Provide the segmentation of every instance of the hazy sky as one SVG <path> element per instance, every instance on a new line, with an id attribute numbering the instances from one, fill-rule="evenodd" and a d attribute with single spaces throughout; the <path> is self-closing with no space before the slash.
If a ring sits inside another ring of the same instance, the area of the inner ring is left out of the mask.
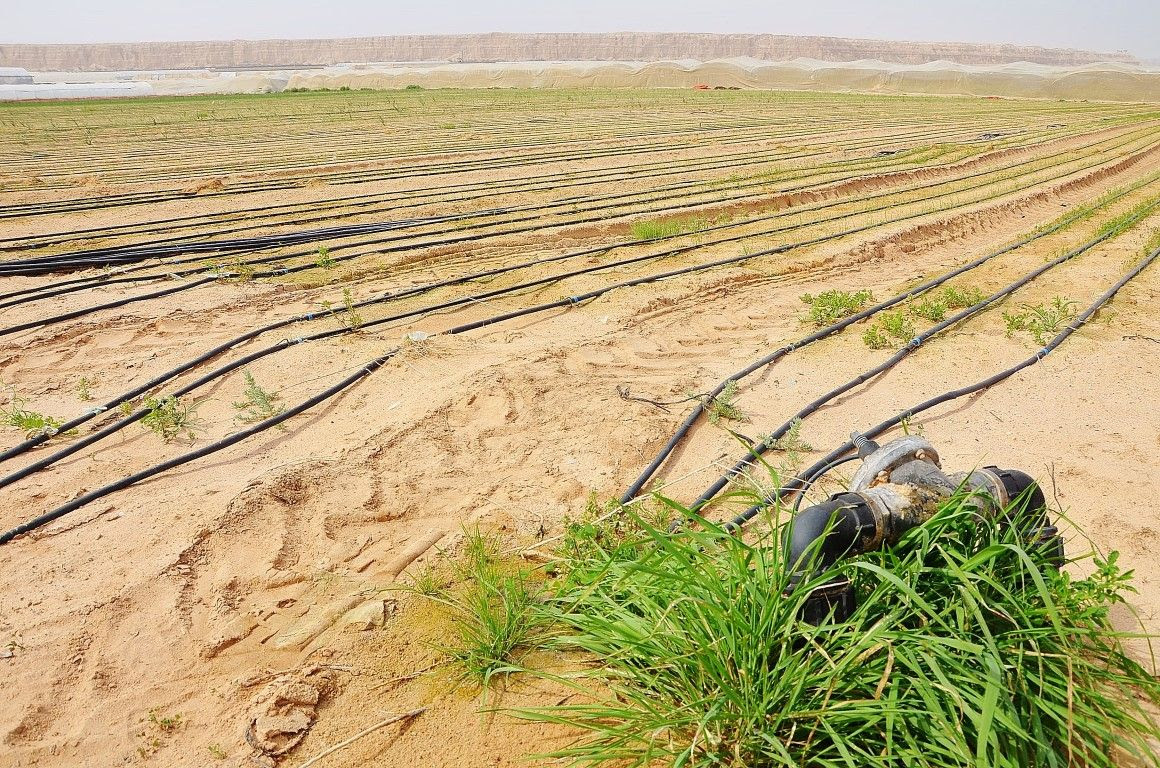
<path id="1" fill-rule="evenodd" d="M 1003 42 L 1112 51 L 1123 50 L 1147 58 L 1160 57 L 1160 0 L 791 0 L 699 0 L 695 3 L 654 0 L 585 0 L 579 3 L 548 0 L 509 0 L 500 3 L 475 0 L 334 0 L 319 2 L 296 0 L 4 0 L 0 20 L 0 42 L 81 42 L 342 36 L 453 33 L 499 31 L 528 32 L 679 31 L 804 34 L 933 41 Z"/>

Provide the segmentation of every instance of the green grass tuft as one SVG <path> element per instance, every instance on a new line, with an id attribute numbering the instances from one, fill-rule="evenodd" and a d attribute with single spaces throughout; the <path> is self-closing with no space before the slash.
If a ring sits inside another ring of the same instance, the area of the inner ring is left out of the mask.
<path id="1" fill-rule="evenodd" d="M 1160 706 L 1160 682 L 1125 654 L 1121 642 L 1130 636 L 1111 627 L 1108 611 L 1130 591 L 1130 574 L 1119 569 L 1115 555 L 1094 560 L 1094 575 L 1080 580 L 1055 570 L 1048 551 L 1025 543 L 1016 526 L 980 518 L 969 498 L 957 497 L 945 503 L 929 522 L 908 532 L 894 548 L 853 558 L 807 582 L 820 585 L 839 575 L 852 579 L 860 603 L 848 622 L 811 626 L 798 621 L 805 590 L 791 590 L 776 515 L 770 532 L 750 542 L 708 522 L 675 536 L 638 518 L 631 523 L 641 535 L 586 550 L 586 566 L 558 584 L 549 606 L 561 628 L 555 646 L 590 662 L 568 680 L 590 701 L 518 711 L 522 718 L 571 726 L 584 734 L 576 742 L 551 754 L 572 765 L 716 767 L 720 766 L 884 768 L 890 766 L 1022 768 L 1028 766 L 1111 768 L 1127 755 L 1153 766 L 1160 763 L 1149 742 L 1160 735 L 1146 708 Z M 684 518 L 694 513 L 667 501 Z"/>
<path id="2" fill-rule="evenodd" d="M 516 562 L 500 557 L 499 540 L 476 531 L 468 531 L 462 560 L 458 565 L 455 584 L 444 587 L 437 576 L 419 578 L 409 589 L 441 604 L 450 623 L 450 638 L 438 647 L 459 667 L 463 676 L 486 689 L 495 676 L 521 671 L 524 656 L 541 645 L 546 625 L 545 615 L 540 607 L 541 586 L 531 573 Z"/>

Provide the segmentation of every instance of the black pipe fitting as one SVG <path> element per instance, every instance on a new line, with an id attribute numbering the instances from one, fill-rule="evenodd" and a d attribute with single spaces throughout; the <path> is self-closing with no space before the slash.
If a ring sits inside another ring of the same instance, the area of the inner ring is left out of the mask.
<path id="1" fill-rule="evenodd" d="M 1021 531 L 1029 545 L 1046 550 L 1052 563 L 1058 568 L 1063 565 L 1065 557 L 1063 538 L 1059 535 L 1058 528 L 1050 523 L 1047 513 L 1046 498 L 1041 488 L 1031 476 L 1019 470 L 1003 469 L 993 466 L 983 468 L 1000 479 L 1008 499 L 1008 521 Z"/>
<path id="2" fill-rule="evenodd" d="M 856 493 L 841 493 L 822 503 L 809 507 L 795 516 L 786 533 L 784 551 L 791 569 L 790 590 L 814 573 L 826 570 L 842 558 L 863 552 L 868 543 L 878 538 L 878 522 L 864 499 Z M 845 621 L 853 611 L 855 604 L 852 583 L 843 578 L 815 588 L 806 599 L 801 612 L 801 620 L 818 625 L 831 615 L 834 621 Z"/>

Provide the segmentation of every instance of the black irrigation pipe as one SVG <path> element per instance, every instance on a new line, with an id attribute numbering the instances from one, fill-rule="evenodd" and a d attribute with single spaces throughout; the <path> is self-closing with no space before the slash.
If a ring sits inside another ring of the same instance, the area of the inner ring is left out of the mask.
<path id="1" fill-rule="evenodd" d="M 119 307 L 137 301 L 155 298 L 153 293 L 118 300 L 107 304 L 97 305 L 63 314 L 0 329 L 0 336 L 52 324 L 109 308 Z M 605 220 L 601 217 L 591 217 L 587 219 L 530 227 L 499 233 L 474 234 L 417 244 L 413 243 L 379 250 L 378 254 L 421 247 L 428 247 L 474 241 L 487 237 L 556 227 Z M 950 179 L 926 183 L 900 190 L 888 190 L 881 193 L 864 197 L 863 201 L 878 198 L 895 196 L 901 194 L 963 181 L 963 180 L 1011 170 L 1020 166 L 1043 161 L 1049 158 L 1037 158 L 1002 168 L 986 170 Z M 679 253 L 690 249 L 738 241 L 744 239 L 765 235 L 796 228 L 801 225 L 792 227 L 778 228 L 762 232 L 719 239 L 710 243 L 704 243 L 684 249 L 677 249 L 670 253 Z M 785 210 L 771 215 L 704 228 L 700 232 L 712 231 L 743 226 L 762 221 L 781 217 L 787 215 Z M 296 266 L 256 273 L 250 277 L 256 278 L 280 276 L 317 268 L 315 263 L 307 263 Z M 1111 161 L 1100 159 L 1088 165 L 1074 170 L 1070 170 L 1035 183 L 1042 184 L 1084 171 Z M 983 183 L 930 196 L 926 200 L 935 199 L 955 194 L 960 194 L 984 187 L 995 182 L 983 182 Z M 204 279 L 163 290 L 156 295 L 167 295 L 205 284 L 210 279 Z M 815 220 L 811 225 L 887 209 L 896 206 L 889 205 L 878 208 L 849 214 L 842 214 L 826 219 Z M 850 203 L 843 199 L 828 202 L 791 212 L 795 214 L 813 210 L 818 210 Z M 614 248 L 650 241 L 630 241 L 587 251 L 588 253 L 606 251 Z M 336 262 L 356 259 L 367 254 L 361 253 L 330 257 Z M 1025 172 L 1001 181 L 1008 180 L 1048 170 L 1050 166 Z M 270 257 L 262 259 L 252 260 L 244 263 L 249 264 L 280 260 L 288 257 Z M 1132 143 L 1137 138 L 1130 138 L 1110 148 L 1110 152 L 1126 144 Z M 1152 150 L 1155 145 L 1151 145 L 1134 154 L 1142 154 Z M 527 221 L 536 220 L 537 216 L 527 216 L 516 221 Z M 907 216 L 892 221 L 903 221 L 915 216 Z M 189 272 L 197 275 L 200 270 Z M 1121 160 L 1131 157 L 1131 153 Z M 912 203 L 900 203 L 907 206 Z M 390 242 L 393 238 L 382 242 Z M 334 248 L 338 251 L 342 246 Z M 669 210 L 663 207 L 659 210 Z M 1000 194 L 1009 194 L 1009 191 Z M 361 243 L 365 245 L 374 243 Z"/>
<path id="2" fill-rule="evenodd" d="M 0 302 L 0 309 L 42 299 L 91 288 L 116 284 L 150 281 L 164 279 L 171 275 L 167 273 L 162 274 L 153 274 L 137 277 L 130 277 L 112 278 L 107 275 L 99 275 L 70 279 L 32 288 L 27 288 L 0 294 Z M 785 189 L 779 192 L 782 194 L 818 186 L 822 186 L 856 179 L 862 176 L 854 175 L 827 180 Z M 840 172 L 823 170 L 824 166 L 820 166 L 815 169 L 804 169 L 799 178 L 806 178 L 827 173 Z M 149 268 L 148 265 L 129 269 L 121 269 L 119 273 L 134 272 Z M 948 163 L 925 166 L 918 166 L 917 169 L 925 169 L 943 167 Z M 799 156 L 779 157 L 778 159 L 793 159 L 812 155 L 797 155 Z M 849 162 L 856 163 L 866 162 L 870 158 L 863 158 Z M 480 215 L 484 212 L 479 212 L 472 214 L 462 214 L 462 216 L 471 217 Z M 223 230 L 219 233 L 233 231 L 241 231 L 246 228 L 236 228 L 232 230 Z M 566 203 L 571 203 L 579 198 L 567 198 Z M 139 243 L 131 246 L 122 246 L 126 248 L 133 248 L 143 244 Z M 194 274 L 197 272 L 188 270 L 181 274 Z M 1039 144 L 1031 144 L 1024 148 L 1033 148 Z M 188 239 L 192 236 L 185 236 L 174 240 Z M 698 182 L 691 182 L 682 186 L 690 186 Z M 255 211 L 262 210 L 260 207 L 246 211 Z M 476 196 L 479 197 L 494 196 L 490 194 Z M 534 210 L 539 210 L 537 206 L 530 206 Z M 318 217 L 318 220 L 325 220 L 326 217 Z M 702 182 L 708 186 L 710 182 Z M 891 166 L 881 166 L 886 169 Z M 292 204 L 296 207 L 302 204 Z M 275 260 L 284 257 L 274 257 Z M 100 231 L 98 230 L 85 230 L 89 231 Z M 489 224 L 480 226 L 491 226 Z M 337 247 L 341 250 L 342 246 Z"/>
<path id="3" fill-rule="evenodd" d="M 1151 178 L 1128 188 L 1110 198 L 1105 199 L 1095 208 L 1066 217 L 1053 226 L 1034 233 L 999 250 L 971 261 L 953 270 L 896 295 L 779 348 L 729 376 L 707 393 L 706 400 L 710 401 L 722 393 L 730 381 L 738 382 L 799 349 L 826 338 L 883 310 L 926 292 L 993 259 L 1066 228 L 1080 219 L 1087 217 L 1091 212 L 1107 206 L 1155 180 Z M 638 495 L 646 484 L 691 430 L 705 409 L 704 402 L 697 402 L 670 438 L 632 484 L 622 494 L 620 503 L 626 504 Z"/>
<path id="4" fill-rule="evenodd" d="M 523 157 L 515 161 L 508 157 L 484 158 L 466 163 L 418 164 L 395 170 L 412 171 L 407 173 L 393 173 L 383 176 L 381 170 L 358 172 L 340 172 L 318 175 L 310 178 L 326 179 L 328 184 L 334 186 L 389 180 L 409 179 L 476 171 L 541 165 L 562 160 L 572 161 L 621 157 L 631 155 L 677 151 L 668 144 L 654 143 L 633 146 L 591 149 L 581 153 L 571 152 L 555 152 Z M 227 191 L 197 194 L 178 190 L 111 195 L 98 198 L 74 198 L 51 204 L 31 204 L 10 206 L 0 213 L 0 219 L 24 217 L 145 204 L 152 204 L 194 198 L 204 199 L 229 195 L 296 188 L 302 185 L 299 179 L 256 182 L 236 186 Z M 737 127 L 730 126 L 721 128 L 701 129 L 685 132 L 692 133 L 706 133 L 728 130 L 736 131 Z M 768 127 L 767 123 L 741 127 L 756 130 Z"/>
<path id="5" fill-rule="evenodd" d="M 580 294 L 452 327 L 441 334 L 455 335 L 506 320 L 555 308 L 569 307 L 620 288 L 634 286 L 816 244 L 872 228 L 878 225 L 867 226 L 738 257 L 732 257 L 621 282 Z M 361 323 L 357 329 L 377 326 L 435 312 L 477 303 L 491 298 L 548 284 L 568 278 L 659 257 L 651 254 L 547 277 L 444 302 Z M 313 313 L 284 320 L 249 332 L 139 386 L 104 405 L 61 425 L 54 434 L 66 432 L 188 370 L 239 343 L 254 338 L 264 332 L 302 320 L 312 320 L 317 316 Z M 147 412 L 139 410 L 82 438 L 70 442 L 53 453 L 5 476 L 0 478 L 1 489 L 80 451 L 84 448 L 140 420 Z M 341 327 L 301 337 L 281 340 L 210 371 L 171 394 L 182 396 L 253 361 L 287 348 L 291 345 L 324 339 L 353 332 L 355 328 Z M 45 433 L 25 440 L 0 454 L 0 462 L 21 454 L 50 439 L 52 435 Z M 355 307 L 401 298 L 398 293 L 362 302 Z M 416 287 L 406 293 L 413 294 L 423 291 L 425 287 Z M 1120 195 L 1125 195 L 1148 182 L 1141 183 Z M 443 283 L 463 282 L 467 278 L 458 278 Z M 944 280 L 966 270 L 969 266 L 947 276 Z M 694 250 L 700 246 L 686 246 L 683 250 Z M 860 314 L 867 317 L 873 311 L 867 310 Z M 899 220 L 927 214 L 912 214 Z M 1069 220 L 1043 234 L 1064 226 Z"/>
<path id="6" fill-rule="evenodd" d="M 269 429 L 335 396 L 377 370 L 401 350 L 396 348 L 370 361 L 352 375 L 295 406 L 218 441 L 152 466 L 107 485 L 84 494 L 72 501 L 0 535 L 0 545 L 7 543 L 16 537 L 34 530 L 98 499 L 147 479 L 168 470 L 222 450 L 258 433 Z"/>
<path id="7" fill-rule="evenodd" d="M 981 312 L 993 304 L 1007 297 L 1047 271 L 1084 253 L 1135 225 L 1151 214 L 1160 203 L 1157 199 L 1126 222 L 1124 230 L 1106 232 L 1027 273 L 1022 277 L 977 303 L 946 319 L 918 335 L 883 362 L 822 395 L 806 405 L 763 440 L 749 447 L 748 456 L 739 460 L 716 481 L 703 491 L 690 508 L 698 511 L 707 504 L 735 477 L 753 466 L 751 459 L 765 454 L 776 440 L 785 435 L 795 422 L 806 418 L 847 392 L 893 368 L 933 336 Z"/>
<path id="8" fill-rule="evenodd" d="M 187 253 L 218 253 L 227 254 L 302 244 L 328 238 L 347 237 L 443 223 L 467 217 L 494 215 L 507 212 L 507 208 L 495 208 L 464 214 L 456 214 L 310 229 L 245 238 L 190 242 L 178 245 L 148 244 L 101 248 L 69 253 L 5 261 L 0 261 L 0 277 L 18 275 L 35 276 L 58 271 L 100 268 Z"/>
<path id="9" fill-rule="evenodd" d="M 496 182 L 470 182 L 394 192 L 349 195 L 308 203 L 283 203 L 252 207 L 214 214 L 195 214 L 136 223 L 58 232 L 47 235 L 27 235 L 0 240 L 0 251 L 23 250 L 61 244 L 71 240 L 163 232 L 213 224 L 218 217 L 227 215 L 253 221 L 257 213 L 271 212 L 259 218 L 332 210 L 373 204 L 431 198 L 430 204 L 468 201 L 496 195 L 498 189 L 511 193 L 590 184 L 593 177 L 609 183 L 685 173 L 694 170 L 713 170 L 817 156 L 831 151 L 795 155 L 776 149 L 694 158 L 682 164 L 652 161 L 596 171 L 584 179 L 567 184 L 551 184 L 575 176 L 570 172 L 554 172 Z M 876 137 L 861 144 L 842 145 L 845 151 L 878 145 L 884 140 L 894 143 L 905 140 L 921 140 L 928 141 L 958 134 L 958 129 L 937 132 L 917 132 Z M 1040 141 L 1018 146 L 1033 147 L 1054 140 L 1057 134 L 1045 132 L 1036 136 Z M 282 224 L 306 223 L 317 219 L 290 220 Z M 464 192 L 458 197 L 439 196 Z M 231 229 L 207 234 L 241 231 Z M 777 138 L 793 137 L 798 134 L 785 134 Z"/>
<path id="10" fill-rule="evenodd" d="M 770 181 L 744 179 L 724 187 L 713 178 L 668 184 L 639 192 L 622 192 L 609 195 L 578 195 L 545 202 L 390 222 L 355 224 L 234 239 L 203 239 L 279 226 L 314 223 L 333 220 L 333 214 L 323 214 L 270 224 L 253 223 L 210 231 L 31 258 L 0 262 L 0 274 L 35 274 L 72 269 L 96 268 L 188 253 L 239 252 L 375 233 L 405 226 L 428 225 L 447 221 L 531 210 L 544 210 L 585 203 L 600 202 L 701 188 L 704 194 L 768 187 Z M 898 171 L 909 166 L 916 170 L 940 168 L 963 162 L 968 158 L 926 165 L 917 165 L 903 156 L 896 162 L 884 163 L 873 158 L 859 158 L 828 163 L 800 170 L 798 178 L 838 174 L 858 166 L 872 165 L 875 174 Z M 380 213 L 396 213 L 404 209 L 496 197 L 496 188 L 476 194 L 435 200 L 424 200 L 368 209 L 364 207 L 350 211 L 348 215 L 367 216 Z M 687 172 L 694 168 L 686 168 L 636 176 L 618 175 L 610 181 L 632 181 Z M 595 181 L 591 178 L 536 188 L 554 190 L 574 186 L 589 186 Z M 772 159 L 783 161 L 814 157 L 827 153 L 817 152 L 795 155 L 776 155 Z M 309 208 L 311 214 L 348 205 L 328 205 Z M 859 177 L 855 175 L 829 179 L 820 183 L 832 184 Z M 41 244 L 0 248 L 0 250 L 32 250 Z M 710 168 L 736 168 L 739 164 L 723 162 Z M 764 158 L 740 164 L 758 164 L 772 161 Z M 1040 144 L 1030 144 L 1013 149 L 1032 149 Z M 163 227 L 149 231 L 154 233 L 174 229 Z M 985 153 L 968 156 L 972 158 L 984 157 Z"/>
<path id="11" fill-rule="evenodd" d="M 985 390 L 1038 363 L 1059 346 L 1071 335 L 1086 323 L 1099 309 L 1116 295 L 1127 283 L 1138 275 L 1160 256 L 1160 247 L 1145 256 L 1139 263 L 1070 323 L 1045 346 L 1031 356 L 1008 368 L 994 374 L 973 384 L 949 391 L 921 402 L 861 433 L 865 437 L 872 439 L 879 437 L 890 429 L 919 414 L 944 403 Z M 781 489 L 772 497 L 767 497 L 762 504 L 755 505 L 735 517 L 729 525 L 734 528 L 743 526 L 776 499 L 789 495 L 799 490 L 800 482 L 793 482 L 791 487 Z M 816 477 L 831 464 L 854 449 L 853 440 L 847 441 L 801 473 L 803 478 Z"/>
<path id="12" fill-rule="evenodd" d="M 128 401 L 240 344 L 271 330 L 318 318 L 317 313 L 305 313 L 257 328 L 221 344 L 196 358 L 160 375 L 120 396 L 61 425 L 56 433 L 69 431 L 124 402 Z M 693 245 L 573 271 L 453 300 L 364 323 L 360 327 L 375 326 L 433 312 L 465 305 L 572 277 L 654 258 L 669 256 L 698 249 L 703 245 Z M 64 447 L 50 456 L 0 479 L 1 488 L 53 463 L 140 419 L 144 411 L 130 415 Z M 293 343 L 323 339 L 350 332 L 351 328 L 339 328 L 273 344 L 208 373 L 174 394 L 180 396 L 251 361 L 278 351 Z M 354 304 L 358 308 L 419 294 L 436 288 L 459 284 L 497 274 L 578 255 L 573 253 L 473 274 L 388 294 Z M 837 238 L 873 228 L 878 225 L 869 225 L 800 243 L 704 265 L 699 265 L 660 276 L 665 277 L 780 252 Z M 0 453 L 0 462 L 21 454 L 51 439 L 52 434 L 42 433 Z M 566 300 L 541 307 L 546 308 L 575 303 L 583 298 L 570 297 Z M 922 212 L 895 219 L 892 223 L 928 214 Z M 593 249 L 582 253 L 604 252 L 609 249 Z M 1149 182 L 1140 182 L 1133 190 Z M 655 279 L 647 276 L 643 282 Z"/>
<path id="13" fill-rule="evenodd" d="M 116 284 L 153 281 L 173 277 L 182 277 L 202 273 L 205 269 L 198 269 L 130 277 L 115 278 L 103 275 L 69 279 L 31 288 L 27 288 L 0 294 L 0 308 L 5 308 L 73 292 Z M 421 243 L 413 243 L 381 250 L 377 253 L 387 253 L 421 247 L 429 247 L 473 241 L 487 237 L 519 233 L 554 227 L 604 221 L 604 217 L 589 217 L 591 218 L 534 227 L 526 227 L 494 233 L 445 239 Z M 805 190 L 849 182 L 869 177 L 863 173 L 849 176 L 790 187 L 778 190 L 777 194 L 788 194 Z M 247 260 L 242 264 L 249 265 L 282 260 L 307 255 L 305 254 L 293 254 L 285 256 L 276 256 Z M 741 226 L 747 223 L 766 220 L 777 216 L 765 216 L 703 229 L 702 232 L 731 227 Z M 390 238 L 392 239 L 335 246 L 333 251 L 340 251 L 352 247 L 358 247 L 407 238 Z M 899 171 L 905 173 L 941 168 L 961 161 L 952 161 L 951 163 L 928 166 L 920 166 L 909 171 Z M 662 212 L 673 210 L 672 206 L 663 206 L 659 208 L 649 209 L 625 215 L 635 215 L 639 213 Z M 274 270 L 255 275 L 255 277 L 282 276 L 289 271 Z M 147 265 L 120 269 L 120 273 L 133 272 L 151 268 Z M 801 210 L 815 210 L 840 204 L 838 200 L 818 206 L 808 207 Z M 475 229 L 495 226 L 496 222 L 487 222 L 469 227 Z M 334 259 L 338 261 L 346 261 L 366 254 L 361 253 Z M 524 217 L 514 220 L 515 223 L 532 221 L 539 217 Z M 169 261 L 167 266 L 199 260 Z M 683 236 L 679 234 L 650 240 L 655 241 Z M 302 265 L 292 271 L 314 268 L 313 265 Z M 542 206 L 530 206 L 530 210 L 542 210 Z M 818 173 L 806 173 L 801 178 L 807 178 Z M 730 198 L 727 202 L 735 202 L 742 198 Z M 650 242 L 647 239 L 628 243 Z M 922 189 L 930 184 L 909 189 Z M 889 192 L 870 197 L 882 197 Z M 1050 155 L 1041 159 L 1047 159 L 1057 155 Z M 475 214 L 463 214 L 463 216 L 471 217 Z"/>
<path id="14" fill-rule="evenodd" d="M 53 510 L 16 527 L 0 535 L 0 546 L 99 499 L 168 470 L 219 451 L 279 424 L 332 397 L 374 372 L 400 351 L 398 347 L 369 362 L 348 378 L 286 411 L 218 441 L 145 469 L 85 494 Z M 1160 254 L 1158 249 L 1149 255 L 1039 352 L 1022 363 L 970 387 L 953 391 L 927 401 L 866 432 L 868 437 L 875 437 L 903 419 L 946 401 L 988 387 L 1043 358 L 1079 327 L 1124 285 L 1138 274 Z M 527 308 L 488 319 L 456 326 L 445 333 L 460 333 L 506 319 L 530 314 L 554 307 L 569 306 L 616 288 L 660 278 L 653 276 L 558 301 Z M 815 466 L 820 468 L 849 451 L 852 444 L 847 443 Z M 740 526 L 763 508 L 758 504 L 734 520 L 734 525 Z"/>

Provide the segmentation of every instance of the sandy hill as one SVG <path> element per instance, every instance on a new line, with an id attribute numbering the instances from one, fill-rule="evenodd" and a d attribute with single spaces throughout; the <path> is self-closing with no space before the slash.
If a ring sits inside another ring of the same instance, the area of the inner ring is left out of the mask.
<path id="1" fill-rule="evenodd" d="M 1067 67 L 1100 62 L 1139 64 L 1135 58 L 1123 53 L 1104 53 L 1033 46 L 906 42 L 758 34 L 619 33 L 605 34 L 497 34 L 361 37 L 344 39 L 203 41 L 72 45 L 48 44 L 0 44 L 0 66 L 22 67 L 35 71 L 102 71 L 213 68 L 285 68 L 323 66 L 352 62 L 636 61 L 691 59 L 702 61 L 741 57 L 777 62 L 803 58 L 840 62 L 868 59 L 911 65 L 941 60 L 986 67 L 1020 61 Z"/>

